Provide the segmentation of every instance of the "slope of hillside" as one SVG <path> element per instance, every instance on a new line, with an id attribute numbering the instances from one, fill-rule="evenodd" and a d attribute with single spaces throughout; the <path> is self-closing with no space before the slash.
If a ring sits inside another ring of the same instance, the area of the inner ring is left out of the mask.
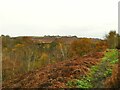
<path id="1" fill-rule="evenodd" d="M 3 82 L 3 86 L 1 87 L 6 88 L 65 88 L 67 87 L 66 84 L 69 80 L 75 79 L 79 79 L 81 75 L 82 76 L 86 75 L 89 71 L 91 66 L 96 64 L 100 61 L 104 54 L 103 52 L 99 52 L 99 53 L 90 54 L 82 57 L 78 57 L 70 60 L 67 60 L 55 63 L 56 64 L 50 64 L 46 66 L 39 69 L 34 70 L 36 71 L 31 71 L 25 74 L 14 77 L 15 78 L 7 81 L 5 81 Z"/>

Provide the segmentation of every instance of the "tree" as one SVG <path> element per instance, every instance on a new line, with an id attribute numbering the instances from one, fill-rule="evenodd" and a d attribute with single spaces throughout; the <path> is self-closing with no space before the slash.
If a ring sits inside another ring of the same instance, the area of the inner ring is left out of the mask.
<path id="1" fill-rule="evenodd" d="M 120 35 L 118 34 L 117 33 L 118 40 L 117 38 L 118 42 L 117 49 L 120 49 Z"/>
<path id="2" fill-rule="evenodd" d="M 110 31 L 108 35 L 106 35 L 106 38 L 108 45 L 109 48 L 112 49 L 116 48 L 118 43 L 118 39 L 116 31 Z"/>

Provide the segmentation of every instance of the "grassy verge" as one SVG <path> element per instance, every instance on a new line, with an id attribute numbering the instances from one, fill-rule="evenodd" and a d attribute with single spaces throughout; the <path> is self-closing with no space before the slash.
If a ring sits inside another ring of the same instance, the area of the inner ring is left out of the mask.
<path id="1" fill-rule="evenodd" d="M 104 82 L 106 79 L 106 78 L 111 76 L 112 74 L 112 69 L 115 63 L 116 64 L 118 61 L 118 51 L 115 49 L 110 49 L 106 51 L 109 51 L 105 53 L 105 56 L 104 56 L 99 64 L 91 67 L 90 71 L 91 72 L 86 75 L 88 76 L 83 76 L 79 81 L 78 79 L 74 81 L 69 81 L 67 84 L 68 87 L 72 87 L 83 88 L 105 88 L 104 83 Z"/>

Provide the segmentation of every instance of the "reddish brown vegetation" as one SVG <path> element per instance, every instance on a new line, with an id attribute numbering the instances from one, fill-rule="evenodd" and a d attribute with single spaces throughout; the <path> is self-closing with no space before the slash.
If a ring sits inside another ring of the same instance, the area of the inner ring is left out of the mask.
<path id="1" fill-rule="evenodd" d="M 10 80 L 3 82 L 3 87 L 5 88 L 9 88 L 7 87 L 12 88 L 10 87 L 17 88 L 26 88 L 24 87 L 29 88 L 63 88 L 68 87 L 64 84 L 66 83 L 70 80 L 72 80 L 80 78 L 80 76 L 84 76 L 85 75 L 89 72 L 89 68 L 93 65 L 97 64 L 101 59 L 102 56 L 103 58 L 103 53 L 102 53 L 98 52 L 100 53 L 95 53 L 91 55 L 91 54 L 81 57 L 72 59 L 73 60 L 67 60 L 60 62 L 58 62 L 54 64 L 50 64 L 45 67 L 38 69 L 34 71 L 31 71 L 23 75 L 21 75 L 17 76 Z"/>
<path id="2" fill-rule="evenodd" d="M 119 87 L 120 81 L 120 65 L 118 64 L 116 64 L 113 69 L 112 74 L 112 76 L 107 79 L 106 78 L 105 84 L 106 88 L 117 88 L 115 87 L 119 88 L 120 86 Z"/>
<path id="3" fill-rule="evenodd" d="M 104 51 L 107 49 L 107 45 L 106 41 L 98 40 L 95 41 L 94 39 L 86 38 L 83 38 L 76 40 L 72 42 L 71 47 L 71 53 L 74 55 L 82 56 L 88 54 L 88 53 L 92 53 Z"/>

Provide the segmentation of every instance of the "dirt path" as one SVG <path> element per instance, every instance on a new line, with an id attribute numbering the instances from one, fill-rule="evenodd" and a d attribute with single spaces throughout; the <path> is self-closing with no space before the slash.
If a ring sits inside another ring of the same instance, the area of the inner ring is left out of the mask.
<path id="1" fill-rule="evenodd" d="M 34 71 L 31 71 L 27 73 L 16 77 L 16 78 L 3 82 L 3 87 L 6 88 L 65 88 L 67 87 L 66 84 L 69 80 L 78 79 L 79 79 L 79 77 L 87 74 L 88 73 L 91 66 L 96 64 L 99 63 L 99 62 L 103 56 L 103 55 L 102 51 L 100 54 L 100 52 L 98 53 L 93 54 L 95 55 L 91 54 L 93 55 L 87 55 L 83 57 L 76 58 L 71 60 L 67 60 L 60 62 L 58 62 L 54 64 L 48 65 L 45 67 L 38 69 Z"/>

